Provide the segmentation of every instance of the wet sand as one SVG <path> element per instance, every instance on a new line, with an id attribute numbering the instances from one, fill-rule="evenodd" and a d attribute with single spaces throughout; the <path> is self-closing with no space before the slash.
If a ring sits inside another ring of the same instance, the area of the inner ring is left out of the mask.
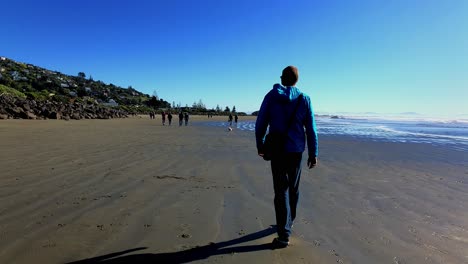
<path id="1" fill-rule="evenodd" d="M 468 155 L 462 152 L 424 144 L 367 142 L 347 137 L 320 137 L 320 165 L 314 170 L 303 169 L 298 217 L 294 228 L 291 248 L 270 251 L 269 244 L 274 237 L 273 191 L 269 164 L 257 157 L 253 132 L 195 125 L 198 121 L 223 120 L 227 118 L 191 117 L 191 126 L 161 126 L 160 119 L 152 120 L 145 117 L 107 120 L 55 121 L 4 120 L 0 122 L 0 263 L 243 263 L 468 263 Z"/>

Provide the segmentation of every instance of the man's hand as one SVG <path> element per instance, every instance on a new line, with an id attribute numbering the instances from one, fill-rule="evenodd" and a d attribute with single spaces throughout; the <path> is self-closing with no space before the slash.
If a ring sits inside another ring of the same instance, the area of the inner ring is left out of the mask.
<path id="1" fill-rule="evenodd" d="M 317 164 L 317 157 L 309 157 L 307 163 L 307 165 L 309 169 L 314 168 Z"/>
<path id="2" fill-rule="evenodd" d="M 257 151 L 259 156 L 263 158 L 264 156 L 263 146 L 259 147 L 258 146 Z"/>

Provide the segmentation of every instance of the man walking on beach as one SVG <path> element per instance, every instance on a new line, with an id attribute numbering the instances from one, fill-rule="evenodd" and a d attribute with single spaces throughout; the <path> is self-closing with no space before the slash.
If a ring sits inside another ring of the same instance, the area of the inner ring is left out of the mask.
<path id="1" fill-rule="evenodd" d="M 189 125 L 188 124 L 189 116 L 188 112 L 185 112 L 184 117 L 185 122 L 185 126 Z"/>
<path id="2" fill-rule="evenodd" d="M 184 116 L 182 112 L 179 112 L 179 126 L 182 126 L 183 122 L 183 120 Z"/>
<path id="3" fill-rule="evenodd" d="M 262 103 L 256 122 L 255 132 L 258 155 L 264 158 L 264 138 L 269 125 L 269 133 L 284 133 L 286 142 L 282 152 L 271 157 L 271 167 L 273 178 L 274 191 L 275 195 L 274 200 L 278 237 L 273 240 L 272 245 L 275 248 L 281 248 L 289 246 L 289 238 L 291 234 L 291 229 L 296 216 L 296 212 L 299 196 L 299 185 L 301 173 L 302 154 L 305 149 L 305 145 L 307 140 L 308 152 L 308 157 L 307 164 L 309 169 L 315 167 L 317 163 L 318 147 L 318 141 L 313 111 L 309 96 L 305 95 L 295 86 L 299 76 L 297 68 L 293 66 L 288 66 L 283 70 L 281 78 L 281 84 L 275 84 L 272 89 L 266 95 Z"/>
<path id="4" fill-rule="evenodd" d="M 164 111 L 161 113 L 162 117 L 162 124 L 164 127 L 166 118 L 166 113 Z"/>
<path id="5" fill-rule="evenodd" d="M 168 118 L 169 126 L 171 126 L 172 119 L 172 115 L 171 112 L 168 112 L 167 116 Z"/>
<path id="6" fill-rule="evenodd" d="M 232 122 L 233 118 L 232 114 L 230 112 L 228 119 L 229 126 L 232 126 Z"/>

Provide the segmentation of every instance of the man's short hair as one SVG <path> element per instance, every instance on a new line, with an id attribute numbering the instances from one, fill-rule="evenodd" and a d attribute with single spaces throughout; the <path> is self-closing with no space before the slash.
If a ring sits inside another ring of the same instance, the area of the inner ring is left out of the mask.
<path id="1" fill-rule="evenodd" d="M 298 70 L 295 66 L 289 66 L 283 69 L 281 78 L 282 80 L 282 84 L 286 86 L 294 86 L 297 82 L 299 77 Z"/>

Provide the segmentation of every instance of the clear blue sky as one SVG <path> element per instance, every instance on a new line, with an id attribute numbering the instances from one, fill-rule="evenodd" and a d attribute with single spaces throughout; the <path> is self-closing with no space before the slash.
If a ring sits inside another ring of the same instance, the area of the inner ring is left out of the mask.
<path id="1" fill-rule="evenodd" d="M 209 109 L 219 104 L 222 108 L 235 105 L 238 111 L 253 111 L 258 109 L 265 94 L 279 79 L 282 69 L 288 65 L 296 65 L 300 72 L 299 88 L 311 96 L 316 112 L 380 112 L 384 113 L 415 112 L 438 115 L 468 114 L 468 0 L 395 0 L 259 1 L 250 0 L 224 1 L 139 0 L 129 1 L 90 0 L 74 1 L 12 1 L 0 0 L 2 22 L 0 28 L 0 55 L 76 76 L 81 70 L 95 79 L 125 87 L 131 85 L 138 90 L 151 95 L 155 89 L 158 95 L 167 101 L 190 105 L 201 98 Z"/>

